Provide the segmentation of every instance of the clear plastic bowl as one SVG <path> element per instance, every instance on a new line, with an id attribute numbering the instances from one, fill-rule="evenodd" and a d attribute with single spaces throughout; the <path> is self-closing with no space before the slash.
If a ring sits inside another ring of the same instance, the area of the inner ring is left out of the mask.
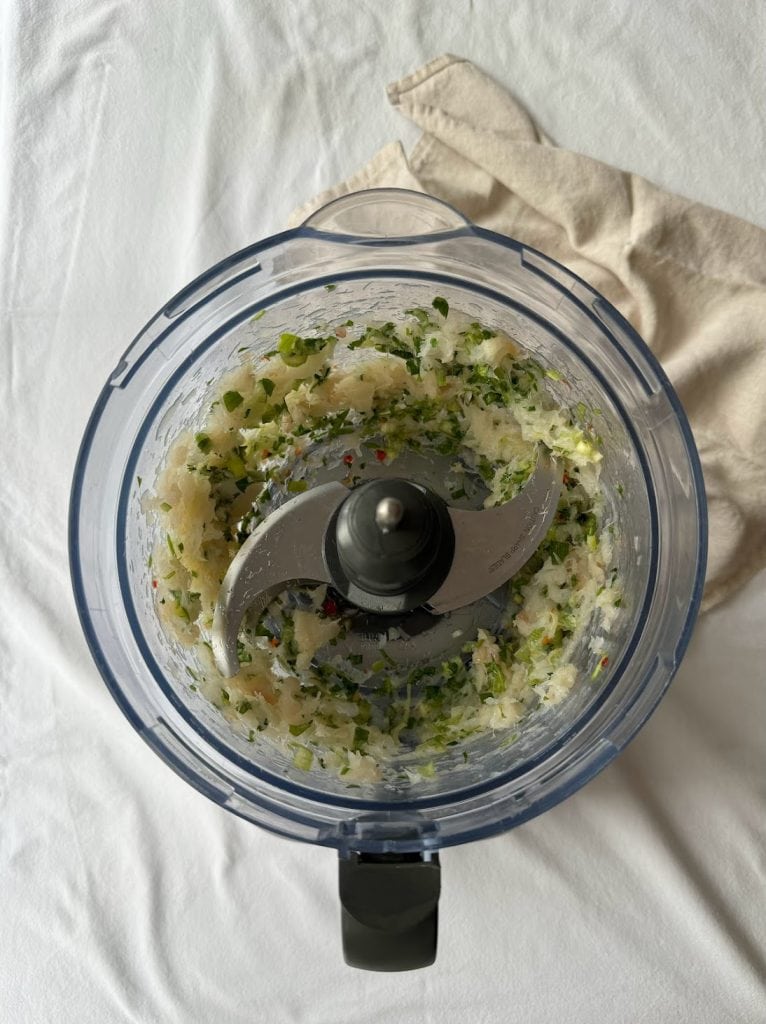
<path id="1" fill-rule="evenodd" d="M 373 190 L 338 199 L 310 218 L 302 227 L 260 242 L 219 263 L 172 299 L 131 345 L 108 380 L 90 419 L 76 468 L 70 512 L 71 566 L 79 615 L 95 660 L 116 701 L 143 738 L 181 776 L 223 807 L 279 834 L 348 851 L 379 853 L 433 850 L 504 831 L 556 804 L 588 781 L 628 743 L 660 700 L 682 658 L 700 602 L 706 554 L 706 509 L 699 461 L 686 418 L 665 375 L 643 342 L 613 306 L 565 268 L 526 246 L 470 224 L 453 209 L 429 197 L 400 190 Z M 589 681 L 595 655 L 583 644 L 581 681 L 563 704 L 535 714 L 512 746 L 501 733 L 484 737 L 463 770 L 438 770 L 435 778 L 416 787 L 350 789 L 326 772 L 300 772 L 269 745 L 246 743 L 189 685 L 184 656 L 163 634 L 154 611 L 148 558 L 154 543 L 153 528 L 141 510 L 140 493 L 154 482 L 171 441 L 182 427 L 199 423 L 208 382 L 236 363 L 241 345 L 269 348 L 280 331 L 306 331 L 317 321 L 348 316 L 363 321 L 416 305 L 428 306 L 436 293 L 483 322 L 509 331 L 540 361 L 563 372 L 561 400 L 601 409 L 605 484 L 616 526 L 615 555 L 624 587 L 623 607 L 610 643 L 610 665 L 595 684 Z"/>

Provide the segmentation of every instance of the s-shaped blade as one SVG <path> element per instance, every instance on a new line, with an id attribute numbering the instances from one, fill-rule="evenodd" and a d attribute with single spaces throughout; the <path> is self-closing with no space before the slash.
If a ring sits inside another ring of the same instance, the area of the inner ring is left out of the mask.
<path id="1" fill-rule="evenodd" d="M 256 528 L 231 563 L 220 590 L 213 621 L 212 644 L 216 666 L 226 678 L 238 673 L 237 639 L 243 617 L 251 607 L 258 616 L 275 596 L 291 585 L 302 582 L 331 583 L 343 593 L 344 581 L 332 577 L 326 558 L 328 532 L 341 505 L 349 498 L 350 491 L 340 483 L 327 483 L 285 503 Z M 424 604 L 434 615 L 446 614 L 484 597 L 503 584 L 533 555 L 554 517 L 561 485 L 558 473 L 550 458 L 540 453 L 536 467 L 520 494 L 501 506 L 481 511 L 447 509 L 454 533 L 454 554 L 446 579 Z M 385 498 L 378 504 L 374 519 L 384 537 L 397 527 L 389 521 L 392 511 Z"/>
<path id="2" fill-rule="evenodd" d="M 231 677 L 239 671 L 237 640 L 243 617 L 250 608 L 258 616 L 276 596 L 290 585 L 305 582 L 330 583 L 331 579 L 323 558 L 325 536 L 332 517 L 350 492 L 342 484 L 335 482 L 319 486 L 286 502 L 255 529 L 234 558 L 222 583 L 215 609 L 212 632 L 212 647 L 216 665 L 223 676 Z"/>
<path id="3" fill-rule="evenodd" d="M 540 451 L 537 465 L 521 492 L 514 498 L 500 506 L 478 511 L 449 508 L 455 536 L 455 555 L 447 578 L 426 604 L 434 614 L 443 614 L 457 609 L 485 596 L 506 582 L 529 560 L 544 537 L 554 517 L 561 488 L 560 475 L 552 461 Z"/>

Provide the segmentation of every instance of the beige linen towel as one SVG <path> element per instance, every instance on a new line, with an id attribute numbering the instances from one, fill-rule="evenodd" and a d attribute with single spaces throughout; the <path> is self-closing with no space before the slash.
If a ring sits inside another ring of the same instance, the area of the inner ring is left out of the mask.
<path id="1" fill-rule="evenodd" d="M 689 416 L 702 461 L 710 515 L 709 561 L 703 608 L 719 602 L 766 562 L 766 232 L 740 219 L 664 191 L 644 179 L 552 145 L 513 97 L 469 62 L 447 54 L 388 88 L 389 101 L 425 132 L 408 159 L 399 142 L 385 147 L 361 171 L 293 213 L 292 222 L 297 223 L 330 199 L 356 189 L 387 186 L 412 187 L 448 201 L 474 221 L 544 251 L 582 276 L 619 308 L 661 360 Z"/>

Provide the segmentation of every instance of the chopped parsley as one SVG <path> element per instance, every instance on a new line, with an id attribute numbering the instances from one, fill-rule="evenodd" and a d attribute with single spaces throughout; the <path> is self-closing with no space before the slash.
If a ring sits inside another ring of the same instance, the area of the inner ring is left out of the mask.
<path id="1" fill-rule="evenodd" d="M 240 392 L 232 390 L 224 393 L 222 399 L 224 405 L 227 411 L 231 412 L 243 403 L 243 397 Z"/>

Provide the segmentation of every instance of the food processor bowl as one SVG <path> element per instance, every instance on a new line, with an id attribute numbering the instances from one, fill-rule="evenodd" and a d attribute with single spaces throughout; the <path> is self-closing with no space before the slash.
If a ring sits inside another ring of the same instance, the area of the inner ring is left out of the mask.
<path id="1" fill-rule="evenodd" d="M 421 966 L 434 958 L 439 849 L 489 836 L 518 825 L 572 794 L 612 760 L 636 733 L 664 694 L 686 649 L 701 597 L 706 553 L 706 508 L 699 460 L 687 421 L 672 387 L 652 354 L 619 312 L 580 278 L 536 250 L 474 225 L 432 196 L 387 188 L 351 194 L 326 205 L 300 227 L 257 243 L 218 263 L 170 300 L 126 350 L 99 397 L 85 433 L 75 472 L 70 512 L 71 569 L 78 611 L 91 651 L 112 695 L 140 735 L 175 771 L 220 806 L 285 837 L 336 848 L 340 855 L 346 957 L 352 964 L 387 969 Z M 609 636 L 609 664 L 592 680 L 601 655 L 585 639 L 576 653 L 580 679 L 566 700 L 533 713 L 513 737 L 491 732 L 472 742 L 467 764 L 458 745 L 435 757 L 433 778 L 353 787 L 319 768 L 303 771 L 270 742 L 248 742 L 191 686 L 189 653 L 164 633 L 156 613 L 148 564 L 158 528 L 144 504 L 178 432 L 199 425 L 209 400 L 209 384 L 238 364 L 243 349 L 256 356 L 268 351 L 281 332 L 307 332 L 317 324 L 348 316 L 355 320 L 394 319 L 396 310 L 430 305 L 435 294 L 487 326 L 503 330 L 553 373 L 545 385 L 562 406 L 584 405 L 596 420 L 603 450 L 602 481 L 623 593 L 622 606 Z"/>

